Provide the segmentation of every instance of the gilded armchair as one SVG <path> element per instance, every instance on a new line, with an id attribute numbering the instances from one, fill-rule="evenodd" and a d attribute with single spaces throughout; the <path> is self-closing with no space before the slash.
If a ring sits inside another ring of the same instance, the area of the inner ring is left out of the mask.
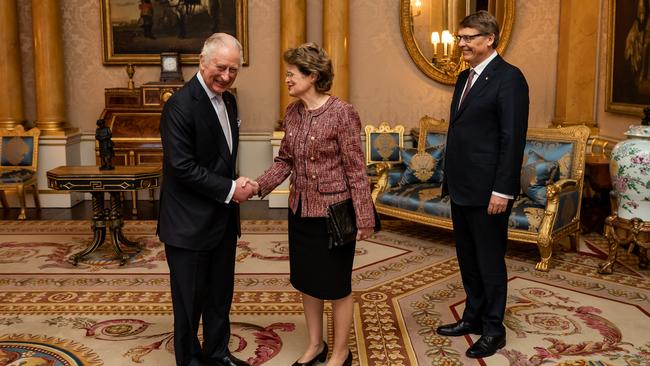
<path id="1" fill-rule="evenodd" d="M 24 130 L 23 126 L 19 125 L 13 129 L 0 129 L 0 200 L 4 208 L 9 208 L 5 193 L 6 190 L 16 190 L 20 203 L 20 211 L 18 219 L 22 220 L 26 218 L 26 207 L 25 192 L 26 188 L 32 188 L 36 208 L 40 208 L 40 204 L 38 195 L 37 178 L 38 147 L 40 132 L 38 128 L 33 128 L 28 131 Z"/>

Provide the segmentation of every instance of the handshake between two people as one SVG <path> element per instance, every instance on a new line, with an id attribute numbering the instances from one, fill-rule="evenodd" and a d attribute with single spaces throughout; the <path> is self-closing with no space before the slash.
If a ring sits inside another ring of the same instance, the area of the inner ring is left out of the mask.
<path id="1" fill-rule="evenodd" d="M 243 202 L 258 194 L 259 190 L 259 185 L 257 182 L 246 177 L 239 177 L 235 182 L 235 191 L 232 198 L 233 201 L 239 203 Z"/>

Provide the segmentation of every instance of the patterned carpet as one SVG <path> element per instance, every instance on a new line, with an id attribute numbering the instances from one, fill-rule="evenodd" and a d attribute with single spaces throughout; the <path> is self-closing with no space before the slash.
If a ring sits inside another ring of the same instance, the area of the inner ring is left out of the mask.
<path id="1" fill-rule="evenodd" d="M 538 273 L 533 269 L 539 253 L 534 246 L 514 242 L 508 250 L 509 296 L 506 318 L 508 331 L 507 346 L 496 356 L 477 361 L 465 358 L 464 351 L 477 337 L 446 338 L 435 335 L 435 326 L 455 320 L 462 313 L 464 295 L 450 232 L 399 221 L 385 221 L 383 231 L 358 245 L 353 276 L 355 323 L 349 339 L 355 365 L 532 365 L 549 364 L 572 365 L 650 365 L 650 271 L 637 269 L 635 255 L 621 253 L 613 275 L 598 275 L 594 269 L 604 260 L 607 243 L 595 233 L 583 238 L 592 253 L 556 252 L 550 273 Z M 76 267 L 66 261 L 70 254 L 84 248 L 92 238 L 88 221 L 1 221 L 0 226 L 0 365 L 173 365 L 171 301 L 163 248 L 154 235 L 154 221 L 127 221 L 125 236 L 145 247 L 121 268 L 108 244 Z M 246 221 L 238 244 L 236 286 L 232 315 L 231 352 L 254 365 L 290 365 L 301 353 L 307 339 L 300 298 L 288 281 L 286 221 Z M 326 338 L 332 340 L 331 306 L 326 305 Z"/>

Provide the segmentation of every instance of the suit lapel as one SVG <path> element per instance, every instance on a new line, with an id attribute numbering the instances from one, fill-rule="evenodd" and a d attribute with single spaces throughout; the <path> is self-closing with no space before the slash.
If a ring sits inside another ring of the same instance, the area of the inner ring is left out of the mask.
<path id="1" fill-rule="evenodd" d="M 222 129 L 216 112 L 207 94 L 196 77 L 192 81 L 194 89 L 194 95 L 198 102 L 198 111 L 197 118 L 198 122 L 204 124 L 211 133 L 212 135 L 212 139 L 217 142 L 216 144 L 219 153 L 224 160 L 229 163 L 231 162 L 231 158 L 226 139 Z"/>
<path id="2" fill-rule="evenodd" d="M 497 55 L 487 66 L 483 71 L 477 78 L 473 85 L 469 91 L 460 107 L 457 111 L 455 118 L 459 117 L 464 111 L 472 102 L 481 91 L 484 88 L 491 82 L 495 75 L 495 70 L 501 62 L 501 57 Z M 470 74 L 468 70 L 467 75 Z M 465 77 L 465 83 L 467 78 Z M 462 85 L 464 86 L 464 82 Z"/>
<path id="3" fill-rule="evenodd" d="M 224 92 L 223 95 L 224 104 L 225 104 L 230 126 L 232 143 L 232 152 L 231 156 L 233 161 L 233 164 L 235 162 L 238 149 L 239 134 L 238 117 L 236 108 L 236 104 L 234 101 L 234 96 L 227 92 Z"/>
<path id="4" fill-rule="evenodd" d="M 470 69 L 466 69 L 459 75 L 457 83 L 455 88 L 451 106 L 450 119 L 452 123 L 458 115 L 458 105 L 463 88 L 466 83 Z"/>

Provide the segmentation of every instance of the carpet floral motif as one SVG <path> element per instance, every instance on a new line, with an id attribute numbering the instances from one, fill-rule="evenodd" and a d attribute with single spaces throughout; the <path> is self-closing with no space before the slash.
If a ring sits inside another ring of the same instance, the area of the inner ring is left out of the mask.
<path id="1" fill-rule="evenodd" d="M 614 274 L 607 276 L 596 273 L 597 265 L 606 258 L 607 243 L 599 236 L 589 235 L 584 238 L 593 253 L 554 250 L 553 267 L 547 274 L 533 270 L 539 255 L 536 246 L 514 243 L 508 248 L 507 263 L 511 283 L 507 308 L 508 345 L 496 356 L 476 362 L 463 356 L 473 340 L 469 337 L 441 337 L 434 332 L 437 326 L 457 319 L 462 312 L 464 294 L 451 233 L 418 224 L 386 220 L 381 231 L 359 246 L 352 279 L 355 304 L 355 320 L 349 343 L 354 365 L 375 366 L 457 365 L 603 365 L 650 366 L 650 271 L 637 268 L 634 256 L 621 253 Z M 87 221 L 28 222 L 4 221 L 0 227 L 0 365 L 43 359 L 55 365 L 166 365 L 173 361 L 173 339 L 169 282 L 162 244 L 154 237 L 155 221 L 127 221 L 123 230 L 128 238 L 139 241 L 145 250 L 133 256 L 127 266 L 121 267 L 112 258 L 111 245 L 105 245 L 92 257 L 73 268 L 66 260 L 70 254 L 84 247 L 92 237 Z M 243 235 L 238 244 L 237 268 L 244 269 L 236 275 L 230 350 L 253 365 L 290 365 L 300 354 L 307 339 L 300 294 L 289 285 L 287 269 L 288 249 L 286 221 L 243 221 Z M 325 303 L 325 337 L 331 344 L 333 329 L 331 304 Z M 71 353 L 76 359 L 60 361 L 56 353 Z M 2 342 L 20 342 L 21 348 L 12 343 L 6 346 Z"/>

